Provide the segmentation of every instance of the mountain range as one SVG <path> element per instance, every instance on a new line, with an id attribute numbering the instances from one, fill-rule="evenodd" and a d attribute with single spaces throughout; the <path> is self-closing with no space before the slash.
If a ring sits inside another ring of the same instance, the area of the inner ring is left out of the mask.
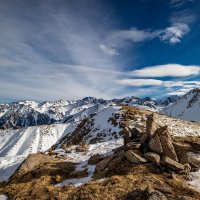
<path id="1" fill-rule="evenodd" d="M 52 102 L 53 101 L 46 101 L 41 103 L 33 101 L 23 101 L 8 103 L 4 103 L 0 104 L 0 129 L 5 129 L 9 128 L 16 129 L 16 128 L 49 124 L 60 123 L 66 123 L 75 121 L 79 121 L 86 118 L 90 115 L 95 113 L 108 106 L 121 105 L 131 105 L 146 109 L 155 111 L 159 108 L 170 104 L 177 100 L 180 97 L 176 96 L 165 97 L 157 100 L 147 97 L 142 99 L 137 97 L 131 97 L 126 97 L 121 99 L 105 100 L 101 99 L 97 99 L 93 97 L 86 97 L 80 100 L 74 101 L 61 100 Z"/>
<path id="2" fill-rule="evenodd" d="M 199 123 L 200 103 L 200 89 L 196 88 L 181 96 L 171 96 L 156 100 L 148 97 L 144 98 L 130 97 L 126 97 L 121 99 L 105 100 L 92 97 L 88 97 L 75 101 L 62 100 L 53 102 L 49 101 L 44 102 L 24 101 L 0 104 L 0 193 L 1 191 L 1 182 L 5 183 L 13 178 L 24 163 L 29 162 L 29 155 L 36 155 L 41 171 L 46 166 L 43 164 L 47 162 L 46 158 L 42 161 L 38 159 L 43 155 L 49 155 L 51 160 L 56 158 L 59 165 L 59 167 L 64 166 L 69 167 L 70 163 L 74 165 L 72 174 L 72 178 L 62 181 L 57 180 L 57 185 L 52 186 L 54 191 L 56 187 L 62 187 L 71 184 L 78 187 L 90 181 L 94 175 L 95 166 L 89 164 L 89 158 L 98 154 L 105 156 L 112 156 L 112 152 L 124 145 L 124 134 L 126 129 L 135 130 L 140 133 L 144 133 L 146 129 L 146 122 L 149 115 L 153 113 L 157 119 L 157 124 L 162 127 L 167 126 L 171 132 L 172 136 L 176 138 L 180 138 L 192 137 L 196 147 L 197 143 L 195 142 L 199 136 Z M 87 176 L 83 175 L 77 179 L 75 174 L 82 170 L 87 172 Z M 199 171 L 193 180 L 192 184 L 196 186 L 199 180 Z M 13 192 L 18 190 L 18 185 L 10 187 L 8 182 L 8 188 L 12 188 L 12 191 L 7 193 L 13 195 Z M 37 160 L 34 158 L 24 169 L 30 168 Z M 50 174 L 53 176 L 56 163 L 52 163 Z M 33 179 L 28 176 L 25 181 L 31 182 L 33 180 L 40 180 L 40 178 Z M 20 198 L 26 194 L 23 191 Z M 31 192 L 36 190 L 30 187 Z M 21 177 L 18 184 L 21 185 Z M 44 174 L 40 177 L 47 177 Z M 69 169 L 65 167 L 64 171 Z M 40 173 L 46 173 L 45 170 Z M 56 170 L 55 174 L 59 173 Z M 13 198 L 17 197 L 14 194 Z"/>

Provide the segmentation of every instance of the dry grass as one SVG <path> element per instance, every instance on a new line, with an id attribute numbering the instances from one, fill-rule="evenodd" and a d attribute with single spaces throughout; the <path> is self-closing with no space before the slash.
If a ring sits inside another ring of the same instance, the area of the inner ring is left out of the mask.
<path id="1" fill-rule="evenodd" d="M 106 170 L 106 173 L 97 174 L 94 176 L 94 180 L 80 187 L 76 188 L 72 186 L 67 186 L 60 188 L 54 186 L 54 184 L 68 178 L 78 178 L 87 176 L 87 171 L 78 172 L 74 172 L 74 167 L 73 163 L 61 162 L 58 160 L 53 160 L 41 166 L 37 167 L 31 171 L 19 176 L 14 176 L 10 182 L 0 188 L 0 192 L 8 195 L 12 199 L 46 199 L 50 199 L 89 200 L 102 200 L 109 199 L 113 200 L 122 199 L 127 199 L 127 197 L 134 189 L 144 189 L 147 187 L 153 190 L 159 190 L 169 198 L 175 199 L 179 196 L 184 196 L 188 199 L 195 200 L 200 198 L 200 194 L 187 186 L 183 175 L 173 174 L 170 172 L 159 168 L 152 164 L 132 165 L 125 159 L 118 163 L 109 165 Z M 99 182 L 100 178 L 105 178 L 105 180 Z"/>

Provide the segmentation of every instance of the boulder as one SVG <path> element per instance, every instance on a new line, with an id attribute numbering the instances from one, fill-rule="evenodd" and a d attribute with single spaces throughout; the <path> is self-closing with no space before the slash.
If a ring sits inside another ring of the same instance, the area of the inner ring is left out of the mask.
<path id="1" fill-rule="evenodd" d="M 151 137 L 153 136 L 155 131 L 157 130 L 158 126 L 156 122 L 155 114 L 152 113 L 152 114 L 147 117 L 146 126 L 146 134 Z"/>
<path id="2" fill-rule="evenodd" d="M 144 157 L 148 160 L 152 162 L 157 165 L 160 165 L 160 155 L 157 154 L 153 152 L 148 152 L 144 154 Z"/>
<path id="3" fill-rule="evenodd" d="M 88 163 L 90 165 L 96 165 L 101 159 L 102 161 L 102 156 L 100 154 L 97 154 L 93 155 L 89 158 Z"/>
<path id="4" fill-rule="evenodd" d="M 164 130 L 163 127 L 159 129 L 163 130 L 162 131 L 161 133 L 160 131 L 159 138 L 160 142 L 162 146 L 164 156 L 166 156 L 178 162 L 178 158 L 174 148 L 172 139 L 166 126 Z"/>
<path id="5" fill-rule="evenodd" d="M 164 153 L 163 152 L 163 149 L 161 143 L 161 142 L 157 134 L 155 134 L 150 140 L 148 144 L 150 149 L 154 152 L 160 154 Z"/>
<path id="6" fill-rule="evenodd" d="M 176 171 L 180 171 L 184 170 L 184 165 L 181 164 L 166 156 L 161 160 L 161 162 L 162 164 Z"/>
<path id="7" fill-rule="evenodd" d="M 148 161 L 143 157 L 142 156 L 140 153 L 140 152 L 133 151 L 131 150 L 127 150 L 125 155 L 129 162 L 130 161 L 132 163 L 139 164 L 140 163 L 144 163 Z"/>

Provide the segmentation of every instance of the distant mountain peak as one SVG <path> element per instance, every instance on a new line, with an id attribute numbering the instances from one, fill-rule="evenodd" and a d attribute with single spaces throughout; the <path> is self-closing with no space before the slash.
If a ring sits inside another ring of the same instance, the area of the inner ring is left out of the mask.
<path id="1" fill-rule="evenodd" d="M 167 115 L 183 119 L 193 121 L 200 121 L 200 114 L 199 116 L 200 110 L 200 88 L 194 88 L 181 97 L 175 102 L 163 109 L 163 113 Z"/>

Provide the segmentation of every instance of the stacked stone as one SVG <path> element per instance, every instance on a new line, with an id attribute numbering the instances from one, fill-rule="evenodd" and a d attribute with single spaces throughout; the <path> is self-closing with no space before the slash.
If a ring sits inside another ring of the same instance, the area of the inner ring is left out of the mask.
<path id="1" fill-rule="evenodd" d="M 123 148 L 125 151 L 126 158 L 133 163 L 144 163 L 149 161 L 159 166 L 165 166 L 172 169 L 176 171 L 186 170 L 190 172 L 191 168 L 188 162 L 187 156 L 187 152 L 182 151 L 181 148 L 184 149 L 182 145 L 174 142 L 170 134 L 169 130 L 167 126 L 161 127 L 157 125 L 155 114 L 152 114 L 147 117 L 146 126 L 146 133 L 139 133 L 139 131 L 135 129 L 130 130 L 126 128 L 124 132 L 125 134 L 125 144 Z M 130 138 L 131 135 L 132 141 Z"/>

